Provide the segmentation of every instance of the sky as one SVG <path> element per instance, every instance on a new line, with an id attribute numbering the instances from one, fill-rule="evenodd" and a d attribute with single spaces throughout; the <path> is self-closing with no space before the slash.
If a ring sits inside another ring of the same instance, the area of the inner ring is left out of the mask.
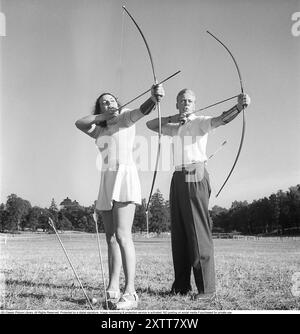
<path id="1" fill-rule="evenodd" d="M 251 202 L 300 183 L 299 127 L 300 95 L 300 36 L 291 15 L 300 12 L 300 0 L 238 0 L 127 0 L 0 0 L 0 10 L 6 17 L 6 37 L 0 37 L 1 150 L 0 201 L 5 203 L 8 195 L 14 193 L 36 205 L 48 208 L 53 197 L 58 205 L 67 196 L 85 206 L 91 205 L 98 196 L 100 175 L 97 165 L 98 152 L 93 140 L 76 129 L 74 124 L 77 119 L 91 113 L 97 96 L 104 91 L 115 93 L 123 104 L 152 86 L 153 78 L 149 57 L 140 35 L 130 19 L 122 12 L 124 4 L 140 26 L 149 44 L 158 80 L 162 80 L 180 69 L 181 73 L 164 84 L 166 95 L 161 104 L 162 117 L 176 114 L 175 101 L 177 91 L 187 87 L 196 92 L 198 108 L 241 93 L 238 76 L 231 58 L 224 48 L 205 32 L 209 30 L 225 43 L 237 60 L 242 75 L 245 91 L 251 98 L 251 103 L 246 112 L 246 133 L 241 153 L 233 173 L 219 196 L 215 196 L 229 172 L 236 156 L 241 136 L 242 118 L 238 117 L 232 123 L 217 129 L 209 135 L 207 150 L 208 156 L 217 150 L 224 140 L 228 143 L 208 162 L 212 191 L 210 207 L 217 205 L 228 208 L 234 200 Z M 172 170 L 158 172 L 155 189 L 159 189 L 168 200 Z M 135 132 L 149 141 L 157 136 L 146 128 L 146 121 L 158 116 L 155 111 L 137 123 Z M 143 197 L 148 199 L 153 171 L 139 171 Z M 204 111 L 204 115 L 216 116 L 236 103 L 233 100 Z M 145 96 L 128 106 L 135 109 L 145 100 Z"/>

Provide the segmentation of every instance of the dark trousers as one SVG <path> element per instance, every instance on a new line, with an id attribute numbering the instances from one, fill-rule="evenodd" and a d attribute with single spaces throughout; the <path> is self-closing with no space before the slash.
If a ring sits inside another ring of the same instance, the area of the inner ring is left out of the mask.
<path id="1" fill-rule="evenodd" d="M 196 285 L 199 293 L 215 293 L 215 279 L 214 256 L 211 226 L 208 208 L 209 199 L 211 191 L 209 180 L 209 176 L 206 169 L 202 168 L 202 171 L 196 169 L 192 175 L 187 170 L 175 171 L 172 178 L 170 193 L 171 223 L 171 232 L 172 252 L 175 275 L 175 280 L 172 287 L 172 292 L 186 294 L 191 288 L 191 268 L 193 271 Z"/>

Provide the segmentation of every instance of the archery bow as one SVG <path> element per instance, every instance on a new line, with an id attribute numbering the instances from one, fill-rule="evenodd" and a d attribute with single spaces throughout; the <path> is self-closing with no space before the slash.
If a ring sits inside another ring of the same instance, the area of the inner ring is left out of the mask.
<path id="1" fill-rule="evenodd" d="M 146 208 L 146 213 L 147 227 L 148 225 L 148 212 L 150 201 L 152 194 L 155 182 L 159 160 L 160 155 L 161 143 L 161 119 L 160 104 L 161 103 L 157 102 L 158 118 L 159 123 L 158 138 L 158 144 L 156 160 L 155 169 L 153 176 L 153 178 L 150 192 L 148 202 Z M 124 5 L 123 8 L 135 25 L 144 41 L 150 59 L 152 71 L 154 81 L 154 85 L 158 83 L 155 71 L 154 64 L 151 52 L 148 44 L 144 35 L 139 26 L 133 17 L 126 8 Z"/>
<path id="2" fill-rule="evenodd" d="M 231 175 L 234 169 L 239 157 L 242 147 L 244 139 L 245 131 L 246 127 L 246 123 L 244 107 L 243 106 L 242 112 L 243 118 L 243 122 L 242 133 L 240 142 L 237 155 L 234 162 L 232 167 L 229 173 L 219 191 L 217 192 L 216 197 L 218 197 L 218 196 L 224 187 Z M 224 43 L 220 41 L 217 37 L 212 34 L 212 33 L 208 31 L 206 32 L 210 35 L 218 42 L 224 47 L 231 57 L 235 65 L 238 74 L 240 85 L 242 95 L 244 92 L 243 82 L 240 70 L 236 61 L 232 53 Z"/>

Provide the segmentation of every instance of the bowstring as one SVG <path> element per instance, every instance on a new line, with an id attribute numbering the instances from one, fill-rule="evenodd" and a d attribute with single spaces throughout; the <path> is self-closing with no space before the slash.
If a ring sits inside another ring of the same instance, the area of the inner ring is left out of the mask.
<path id="1" fill-rule="evenodd" d="M 123 57 L 124 49 L 125 23 L 125 12 L 123 9 L 122 14 L 121 30 L 120 41 L 119 61 L 118 68 L 118 91 L 118 97 L 121 97 L 122 95 L 122 91 L 123 83 L 122 85 L 123 75 Z"/>

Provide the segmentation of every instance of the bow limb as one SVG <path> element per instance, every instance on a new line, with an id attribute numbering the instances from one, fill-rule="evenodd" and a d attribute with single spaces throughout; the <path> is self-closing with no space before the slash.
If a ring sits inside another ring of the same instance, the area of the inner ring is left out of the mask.
<path id="1" fill-rule="evenodd" d="M 242 147 L 244 139 L 245 131 L 246 127 L 245 112 L 243 107 L 242 113 L 243 117 L 243 121 L 242 132 L 240 143 L 237 155 L 233 165 L 228 175 L 220 189 L 216 195 L 217 198 L 218 196 L 224 187 L 231 175 L 234 169 L 239 157 Z"/>
<path id="2" fill-rule="evenodd" d="M 157 174 L 159 160 L 160 156 L 161 142 L 161 115 L 160 108 L 160 104 L 159 102 L 157 103 L 158 113 L 159 128 L 158 135 L 158 144 L 156 160 L 155 166 L 155 170 L 153 176 L 151 188 L 146 208 L 146 214 L 148 214 L 148 210 L 149 208 L 150 202 L 154 187 Z"/>
<path id="3" fill-rule="evenodd" d="M 223 184 L 218 192 L 217 191 L 216 197 L 218 197 L 218 196 L 224 187 L 231 175 L 234 169 L 239 158 L 240 153 L 243 145 L 244 138 L 246 127 L 246 122 L 244 106 L 242 110 L 243 121 L 241 138 L 237 154 L 235 160 L 231 169 Z M 224 47 L 231 57 L 233 61 L 236 68 L 238 74 L 241 92 L 242 93 L 244 93 L 244 89 L 243 82 L 240 70 L 236 60 L 233 55 L 232 53 L 225 44 L 218 39 L 218 38 L 208 31 L 206 32 L 210 35 L 218 42 Z"/>
<path id="4" fill-rule="evenodd" d="M 146 208 L 146 215 L 148 221 L 148 212 L 150 201 L 155 183 L 157 172 L 160 154 L 161 144 L 161 117 L 160 104 L 161 103 L 157 102 L 158 118 L 159 122 L 158 141 L 158 146 L 156 160 L 155 166 L 155 170 L 153 176 L 151 188 Z M 154 85 L 158 83 L 153 60 L 151 52 L 149 46 L 145 37 L 141 29 L 133 17 L 126 8 L 124 5 L 123 8 L 135 25 L 144 41 L 149 57 L 151 65 L 154 82 Z"/>
<path id="5" fill-rule="evenodd" d="M 157 79 L 155 71 L 154 64 L 151 52 L 149 46 L 145 37 L 141 29 L 133 17 L 126 8 L 124 5 L 123 8 L 128 15 L 131 19 L 135 25 L 144 41 L 150 59 L 152 71 L 153 76 L 155 85 L 157 83 Z"/>

